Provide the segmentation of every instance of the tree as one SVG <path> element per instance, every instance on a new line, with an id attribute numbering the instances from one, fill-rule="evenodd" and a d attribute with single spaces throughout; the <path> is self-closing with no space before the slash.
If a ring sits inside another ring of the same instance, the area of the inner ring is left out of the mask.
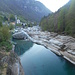
<path id="1" fill-rule="evenodd" d="M 15 26 L 11 24 L 9 24 L 9 29 L 11 30 L 15 28 Z"/>
<path id="2" fill-rule="evenodd" d="M 42 18 L 42 19 L 40 23 L 41 28 L 44 30 L 50 31 L 54 31 L 60 33 L 68 34 L 71 35 L 75 35 L 75 0 L 70 0 L 69 3 L 68 3 L 57 11 L 57 12 L 51 14 L 46 17 Z"/>
<path id="3" fill-rule="evenodd" d="M 10 18 L 10 22 L 14 22 L 15 21 L 15 17 L 12 13 L 9 18 Z"/>
<path id="4" fill-rule="evenodd" d="M 0 19 L 0 27 L 2 27 L 2 21 Z"/>
<path id="5" fill-rule="evenodd" d="M 71 3 L 67 14 L 66 17 L 66 27 L 65 31 L 66 33 L 71 35 L 75 34 L 75 0 L 71 0 L 70 3 Z"/>
<path id="6" fill-rule="evenodd" d="M 0 16 L 0 27 L 2 27 L 2 21 L 3 19 L 1 15 Z"/>
<path id="7" fill-rule="evenodd" d="M 8 21 L 8 19 L 5 15 L 3 21 Z"/>
<path id="8" fill-rule="evenodd" d="M 9 40 L 10 36 L 9 29 L 7 26 L 3 26 L 0 28 L 0 32 L 1 38 L 4 42 L 5 41 Z"/>

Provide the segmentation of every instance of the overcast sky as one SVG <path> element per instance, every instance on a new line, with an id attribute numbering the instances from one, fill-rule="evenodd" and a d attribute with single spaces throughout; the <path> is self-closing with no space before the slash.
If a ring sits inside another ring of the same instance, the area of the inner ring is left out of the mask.
<path id="1" fill-rule="evenodd" d="M 66 4 L 69 0 L 37 0 L 41 2 L 42 2 L 45 6 L 53 12 L 57 11 L 59 8 Z"/>

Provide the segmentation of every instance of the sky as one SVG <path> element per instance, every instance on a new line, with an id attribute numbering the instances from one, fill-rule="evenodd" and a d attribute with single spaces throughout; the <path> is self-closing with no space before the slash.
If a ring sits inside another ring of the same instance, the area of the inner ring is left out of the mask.
<path id="1" fill-rule="evenodd" d="M 69 0 L 36 0 L 42 2 L 45 6 L 53 12 L 57 11 L 59 8 L 66 4 Z"/>

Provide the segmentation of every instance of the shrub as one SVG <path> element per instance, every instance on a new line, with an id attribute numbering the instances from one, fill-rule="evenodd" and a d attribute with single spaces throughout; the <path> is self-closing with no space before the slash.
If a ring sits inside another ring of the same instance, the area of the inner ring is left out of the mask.
<path id="1" fill-rule="evenodd" d="M 2 26 L 4 27 L 1 27 L 0 31 L 1 39 L 5 41 L 10 39 L 10 37 L 9 28 L 6 26 Z"/>
<path id="2" fill-rule="evenodd" d="M 1 32 L 0 33 L 0 42 L 2 42 L 3 36 Z"/>
<path id="3" fill-rule="evenodd" d="M 14 29 L 15 26 L 11 24 L 10 23 L 9 28 L 10 30 Z"/>
<path id="4" fill-rule="evenodd" d="M 16 24 L 16 26 L 21 27 L 23 25 L 21 24 Z"/>
<path id="5" fill-rule="evenodd" d="M 0 27 L 2 27 L 2 21 L 0 21 Z"/>
<path id="6" fill-rule="evenodd" d="M 15 17 L 12 13 L 10 16 L 10 22 L 14 22 L 15 21 Z"/>
<path id="7" fill-rule="evenodd" d="M 0 47 L 4 46 L 6 51 L 9 52 L 12 48 L 12 44 L 8 41 L 3 41 L 0 43 Z"/>

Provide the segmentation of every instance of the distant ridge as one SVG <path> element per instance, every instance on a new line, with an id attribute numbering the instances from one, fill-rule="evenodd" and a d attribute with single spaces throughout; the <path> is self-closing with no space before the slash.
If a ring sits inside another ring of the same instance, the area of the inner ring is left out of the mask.
<path id="1" fill-rule="evenodd" d="M 1 11 L 14 14 L 19 15 L 20 15 L 26 19 L 32 21 L 40 21 L 43 16 L 45 15 L 46 16 L 50 13 L 52 12 L 41 3 L 41 2 L 33 0 L 0 0 L 0 11 Z"/>

